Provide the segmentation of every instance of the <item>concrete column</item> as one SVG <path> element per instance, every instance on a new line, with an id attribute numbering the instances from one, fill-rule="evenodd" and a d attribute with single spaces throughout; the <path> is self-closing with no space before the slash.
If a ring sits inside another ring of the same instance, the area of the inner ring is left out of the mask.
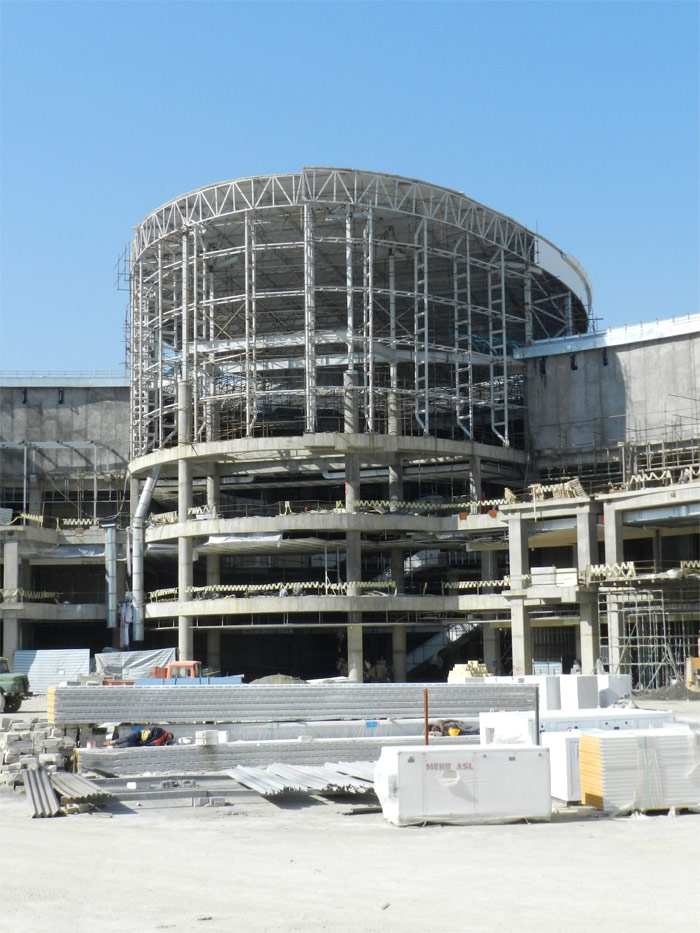
<path id="1" fill-rule="evenodd" d="M 357 375 L 355 371 L 345 371 L 343 381 L 344 389 L 344 431 L 347 433 L 358 433 L 359 429 L 358 395 L 357 390 Z"/>
<path id="2" fill-rule="evenodd" d="M 600 632 L 597 602 L 594 595 L 587 599 L 579 598 L 580 610 L 580 660 L 583 674 L 591 674 L 595 672 L 595 665 L 600 655 Z"/>
<path id="3" fill-rule="evenodd" d="M 405 574 L 404 569 L 405 563 L 404 552 L 401 547 L 395 547 L 390 550 L 391 570 L 391 577 L 396 587 L 395 591 L 397 595 L 403 594 L 405 590 Z"/>
<path id="4" fill-rule="evenodd" d="M 131 476 L 129 478 L 129 487 L 130 499 L 129 503 L 130 509 L 130 523 L 133 524 L 133 520 L 139 500 L 140 494 L 140 484 L 138 478 Z"/>
<path id="5" fill-rule="evenodd" d="M 191 597 L 186 591 L 193 583 L 193 551 L 192 538 L 182 535 L 178 539 L 178 598 L 180 602 L 188 601 Z M 178 461 L 178 524 L 187 524 L 189 517 L 189 509 L 192 504 L 192 471 L 190 462 L 183 456 Z M 191 387 L 185 380 L 178 382 L 178 439 L 181 450 L 191 442 Z M 178 647 L 180 660 L 193 660 L 193 639 L 191 618 L 181 614 L 178 618 Z"/>
<path id="6" fill-rule="evenodd" d="M 405 682 L 407 679 L 407 666 L 406 627 L 403 625 L 394 625 L 392 628 L 392 650 L 393 676 L 394 682 Z"/>
<path id="7" fill-rule="evenodd" d="M 346 578 L 348 585 L 348 596 L 357 596 L 358 592 L 357 587 L 353 585 L 361 580 L 361 537 L 359 531 L 346 531 Z M 345 472 L 346 476 L 345 487 L 346 498 L 345 503 L 346 513 L 355 514 L 355 503 L 360 495 L 360 477 L 359 458 L 352 453 L 345 456 Z"/>
<path id="8" fill-rule="evenodd" d="M 403 465 L 401 460 L 397 459 L 396 463 L 389 466 L 388 475 L 388 495 L 390 503 L 390 511 L 395 511 L 398 503 L 403 500 Z M 390 556 L 391 564 L 391 577 L 396 587 L 396 593 L 401 595 L 404 591 L 404 553 L 401 547 L 391 548 Z M 405 681 L 405 674 L 401 679 Z"/>
<path id="9" fill-rule="evenodd" d="M 605 552 L 605 563 L 609 565 L 616 563 L 621 563 L 624 559 L 623 535 L 622 522 L 622 512 L 614 508 L 614 503 L 607 501 L 604 505 L 604 530 Z"/>
<path id="10" fill-rule="evenodd" d="M 512 641 L 513 675 L 520 676 L 532 673 L 532 649 L 531 626 L 527 609 L 522 599 L 512 599 L 511 604 L 511 623 Z"/>
<path id="11" fill-rule="evenodd" d="M 482 624 L 483 650 L 483 662 L 486 666 L 489 674 L 496 675 L 500 674 L 500 631 L 488 624 Z"/>
<path id="12" fill-rule="evenodd" d="M 38 515 L 42 515 L 42 501 L 43 497 L 42 490 L 38 476 L 34 474 L 30 474 L 29 479 L 29 491 L 28 498 L 29 514 Z"/>
<path id="13" fill-rule="evenodd" d="M 490 674 L 500 674 L 501 657 L 500 652 L 500 631 L 488 624 L 482 624 L 483 660 Z M 497 565 L 498 553 L 494 551 L 481 551 L 481 579 L 491 581 L 498 579 L 498 570 Z M 492 592 L 494 588 L 486 588 L 486 592 Z"/>
<path id="14" fill-rule="evenodd" d="M 363 629 L 361 624 L 350 624 L 347 629 L 348 671 L 348 676 L 351 681 L 363 682 Z M 351 619 L 354 617 L 361 618 L 361 614 L 357 613 L 349 613 Z"/>
<path id="15" fill-rule="evenodd" d="M 206 492 L 207 496 L 207 508 L 211 511 L 218 511 L 220 500 L 220 478 L 218 468 L 216 464 L 209 464 L 207 467 Z"/>
<path id="16" fill-rule="evenodd" d="M 345 508 L 348 513 L 355 513 L 355 503 L 360 497 L 360 466 L 359 457 L 355 454 L 346 454 L 345 459 Z"/>
<path id="17" fill-rule="evenodd" d="M 20 635 L 19 622 L 17 613 L 6 610 L 3 619 L 3 631 L 2 652 L 3 656 L 7 658 L 10 669 L 14 670 L 13 660 L 14 652 L 20 649 Z"/>
<path id="18" fill-rule="evenodd" d="M 221 629 L 207 630 L 206 654 L 207 660 L 207 666 L 216 671 L 221 671 Z"/>
<path id="19" fill-rule="evenodd" d="M 399 502 L 403 500 L 403 463 L 399 457 L 396 462 L 388 467 L 388 495 L 391 511 L 395 511 Z"/>
<path id="20" fill-rule="evenodd" d="M 525 589 L 525 584 L 523 577 L 529 573 L 528 534 L 529 523 L 525 522 L 519 513 L 510 517 L 508 522 L 509 536 L 510 588 L 514 590 Z"/>
<path id="21" fill-rule="evenodd" d="M 221 671 L 221 629 L 207 630 L 207 665 L 214 670 Z M 206 579 L 207 585 L 216 585 L 220 583 L 220 555 L 216 554 L 207 554 L 206 559 Z"/>
<path id="22" fill-rule="evenodd" d="M 498 579 L 497 558 L 499 554 L 495 551 L 481 551 L 481 579 L 491 581 Z"/>
<path id="23" fill-rule="evenodd" d="M 3 552 L 3 590 L 17 590 L 19 586 L 19 542 L 14 540 L 5 540 Z M 2 647 L 3 655 L 7 658 L 9 666 L 13 670 L 13 653 L 20 648 L 20 626 L 17 613 L 5 609 L 3 621 L 3 643 Z"/>
<path id="24" fill-rule="evenodd" d="M 481 498 L 482 487 L 481 470 L 481 461 L 479 457 L 474 456 L 471 460 L 470 481 L 470 497 L 471 501 L 479 501 Z"/>
<path id="25" fill-rule="evenodd" d="M 189 601 L 192 597 L 187 591 L 193 584 L 193 553 L 192 538 L 182 535 L 178 539 L 178 600 L 182 602 Z M 187 521 L 188 510 L 191 504 L 191 469 L 189 463 L 181 459 L 178 463 L 178 518 L 181 523 Z M 178 647 L 180 660 L 194 660 L 193 655 L 193 638 L 191 617 L 181 614 L 178 618 Z"/>
<path id="26" fill-rule="evenodd" d="M 579 575 L 590 566 L 598 563 L 597 515 L 590 506 L 579 509 L 576 513 L 577 545 L 577 567 Z"/>
<path id="27" fill-rule="evenodd" d="M 25 558 L 20 561 L 20 567 L 19 580 L 21 589 L 32 590 L 31 581 L 31 561 Z"/>
<path id="28" fill-rule="evenodd" d="M 622 614 L 619 609 L 617 601 L 613 593 L 608 593 L 607 601 L 608 609 L 607 616 L 608 638 L 608 665 L 610 673 L 621 673 L 622 646 L 621 642 L 622 630 Z"/>
<path id="29" fill-rule="evenodd" d="M 658 529 L 654 532 L 653 543 L 653 556 L 654 566 L 657 573 L 663 570 L 662 561 L 663 563 L 662 540 L 660 532 Z"/>

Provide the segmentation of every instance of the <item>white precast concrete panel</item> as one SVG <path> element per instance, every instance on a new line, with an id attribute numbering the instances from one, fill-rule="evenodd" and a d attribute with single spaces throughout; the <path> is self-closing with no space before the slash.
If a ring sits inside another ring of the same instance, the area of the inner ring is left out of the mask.
<path id="1" fill-rule="evenodd" d="M 561 675 L 559 679 L 561 706 L 562 711 L 594 709 L 598 708 L 598 681 L 596 675 L 581 675 L 572 674 L 568 675 Z"/>
<path id="2" fill-rule="evenodd" d="M 514 677 L 510 676 L 497 676 L 489 678 L 489 682 L 506 684 L 511 683 L 517 683 L 533 685 L 537 685 L 539 690 L 539 706 L 540 712 L 552 711 L 561 709 L 560 675 L 548 675 L 534 674 Z"/>

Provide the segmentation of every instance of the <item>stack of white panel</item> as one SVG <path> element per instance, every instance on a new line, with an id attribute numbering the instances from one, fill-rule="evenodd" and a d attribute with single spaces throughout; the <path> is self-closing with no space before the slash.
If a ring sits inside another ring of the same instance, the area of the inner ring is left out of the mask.
<path id="1" fill-rule="evenodd" d="M 583 710 L 576 712 L 553 711 L 541 714 L 539 722 L 540 733 L 551 732 L 574 732 L 590 731 L 595 729 L 616 730 L 663 728 L 669 723 L 673 723 L 673 712 L 664 711 L 633 709 L 607 709 L 605 710 Z M 537 743 L 534 712 L 517 712 L 500 711 L 479 713 L 480 744 L 503 743 Z"/>
<path id="2" fill-rule="evenodd" d="M 521 676 L 496 676 L 488 678 L 488 683 L 511 684 L 537 685 L 539 689 L 539 708 L 541 712 L 555 710 L 559 710 L 561 706 L 561 699 L 559 679 L 559 675 L 523 675 Z"/>
<path id="3" fill-rule="evenodd" d="M 581 675 L 571 674 L 559 676 L 559 681 L 561 704 L 561 711 L 588 709 L 596 709 L 598 705 L 598 679 L 596 675 Z"/>
<path id="4" fill-rule="evenodd" d="M 674 807 L 700 808 L 700 735 L 680 725 L 660 730 L 642 730 L 626 732 L 597 731 L 580 737 L 580 766 L 582 798 L 584 803 L 609 812 L 630 812 L 634 810 L 650 810 Z"/>
<path id="5" fill-rule="evenodd" d="M 424 746 L 383 748 L 375 769 L 375 790 L 380 801 L 385 818 L 398 826 L 428 822 L 451 823 L 474 823 L 505 822 L 520 819 L 549 819 L 551 815 L 551 799 L 548 749 L 537 746 L 513 745 L 445 748 Z"/>

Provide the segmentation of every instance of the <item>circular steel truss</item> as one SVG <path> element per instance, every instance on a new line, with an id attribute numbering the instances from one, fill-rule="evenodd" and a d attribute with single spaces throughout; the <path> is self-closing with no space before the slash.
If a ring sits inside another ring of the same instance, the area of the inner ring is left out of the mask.
<path id="1" fill-rule="evenodd" d="M 591 310 L 591 285 L 577 262 L 520 224 L 469 199 L 461 193 L 401 177 L 345 169 L 307 168 L 296 174 L 256 177 L 214 185 L 179 197 L 148 215 L 135 232 L 130 257 L 131 305 L 129 342 L 132 378 L 132 458 L 179 443 L 335 431 L 347 431 L 469 439 L 500 446 L 518 446 L 522 430 L 522 375 L 511 355 L 513 348 L 536 339 L 586 331 Z"/>

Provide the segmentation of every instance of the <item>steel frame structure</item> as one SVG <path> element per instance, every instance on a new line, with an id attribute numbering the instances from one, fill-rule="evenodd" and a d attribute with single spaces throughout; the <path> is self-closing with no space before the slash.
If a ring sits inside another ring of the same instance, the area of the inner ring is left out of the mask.
<path id="1" fill-rule="evenodd" d="M 130 258 L 131 304 L 129 345 L 132 377 L 132 458 L 178 443 L 177 382 L 188 383 L 190 439 L 197 441 L 342 430 L 345 373 L 351 373 L 362 432 L 464 438 L 505 447 L 518 443 L 522 413 L 521 376 L 511 357 L 513 347 L 539 338 L 586 331 L 590 312 L 590 285 L 576 261 L 560 253 L 557 266 L 539 257 L 556 249 L 518 223 L 451 190 L 400 177 L 345 169 L 307 168 L 296 174 L 261 176 L 214 185 L 177 198 L 150 214 L 135 231 Z"/>

